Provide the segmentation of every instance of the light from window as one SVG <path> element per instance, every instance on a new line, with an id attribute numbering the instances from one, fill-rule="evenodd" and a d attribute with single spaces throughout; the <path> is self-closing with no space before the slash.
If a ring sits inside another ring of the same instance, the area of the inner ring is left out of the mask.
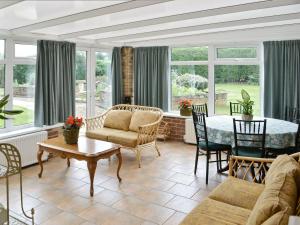
<path id="1" fill-rule="evenodd" d="M 3 98 L 5 94 L 5 66 L 4 64 L 0 64 L 0 98 Z M 5 126 L 4 124 L 4 120 L 0 120 L 0 128 L 4 128 Z"/>
<path id="2" fill-rule="evenodd" d="M 76 92 L 75 97 L 76 115 L 85 117 L 87 116 L 86 112 L 87 108 L 87 79 L 86 81 L 87 75 L 87 52 L 85 51 L 76 51 Z"/>
<path id="3" fill-rule="evenodd" d="M 28 58 L 35 59 L 37 54 L 37 46 L 35 45 L 19 44 L 15 44 L 15 57 L 18 58 Z"/>
<path id="4" fill-rule="evenodd" d="M 259 65 L 215 65 L 215 113 L 223 115 L 225 114 L 230 115 L 230 102 L 237 102 L 237 100 L 241 100 L 241 90 L 245 89 L 250 95 L 255 104 L 254 103 L 253 111 L 254 115 L 260 115 L 260 97 L 259 74 Z"/>
<path id="5" fill-rule="evenodd" d="M 171 61 L 207 61 L 208 59 L 208 47 L 192 47 L 188 48 L 172 48 Z"/>
<path id="6" fill-rule="evenodd" d="M 217 48 L 217 58 L 221 58 L 225 59 L 225 58 L 230 59 L 234 59 L 251 58 L 257 58 L 257 49 L 254 47 L 244 47 L 246 48 L 240 47 L 236 47 L 234 48 Z"/>
<path id="7" fill-rule="evenodd" d="M 111 107 L 112 103 L 112 98 L 111 77 L 111 59 L 109 54 L 105 52 L 97 52 L 95 54 L 96 58 L 96 62 L 95 83 L 95 114 L 98 115 L 102 114 L 107 108 Z"/>
<path id="8" fill-rule="evenodd" d="M 0 40 L 0 60 L 3 60 L 5 55 L 5 41 L 4 40 Z"/>
<path id="9" fill-rule="evenodd" d="M 16 116 L 13 120 L 13 125 L 16 126 L 29 124 L 33 124 L 34 118 L 34 104 L 35 82 L 35 65 L 14 65 L 13 70 L 13 108 L 16 110 L 23 110 L 23 113 Z"/>

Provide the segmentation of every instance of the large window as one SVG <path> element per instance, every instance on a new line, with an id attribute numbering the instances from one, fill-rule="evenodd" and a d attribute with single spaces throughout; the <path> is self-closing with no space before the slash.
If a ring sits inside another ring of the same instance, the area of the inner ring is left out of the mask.
<path id="1" fill-rule="evenodd" d="M 87 52 L 78 50 L 77 52 L 76 50 L 76 86 L 75 90 L 76 90 L 75 94 L 75 98 L 76 114 L 82 116 L 86 117 L 87 115 Z"/>
<path id="2" fill-rule="evenodd" d="M 171 57 L 170 79 L 171 85 L 170 110 L 174 111 L 178 110 L 178 102 L 182 99 L 191 99 L 193 104 L 199 104 L 208 103 L 210 114 L 229 115 L 229 102 L 237 102 L 238 99 L 241 99 L 241 90 L 246 89 L 255 103 L 254 108 L 254 115 L 260 115 L 260 80 L 259 55 L 257 46 L 251 46 L 241 47 L 237 46 L 231 47 L 216 47 L 210 46 L 207 47 L 172 48 Z M 214 93 L 209 92 L 214 90 Z"/>
<path id="3" fill-rule="evenodd" d="M 186 98 L 191 99 L 194 104 L 202 104 L 208 102 L 208 67 L 207 63 L 208 57 L 208 47 L 195 47 L 193 48 L 173 48 L 171 55 L 171 95 L 171 111 L 175 111 L 178 110 L 179 101 Z"/>
<path id="4" fill-rule="evenodd" d="M 111 58 L 109 53 L 104 51 L 96 51 L 95 54 L 96 61 L 95 80 L 95 115 L 99 115 L 109 108 L 112 104 L 112 99 L 111 78 L 111 72 L 110 70 Z"/>

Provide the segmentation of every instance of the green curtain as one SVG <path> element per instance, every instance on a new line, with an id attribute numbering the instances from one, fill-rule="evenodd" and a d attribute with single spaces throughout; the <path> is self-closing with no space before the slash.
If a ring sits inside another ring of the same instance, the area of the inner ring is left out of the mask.
<path id="1" fill-rule="evenodd" d="M 169 58 L 169 51 L 168 47 L 164 46 L 162 47 L 140 47 L 134 49 L 134 96 L 135 104 L 149 106 L 158 107 L 166 111 L 168 110 L 168 80 Z"/>
<path id="2" fill-rule="evenodd" d="M 76 47 L 74 43 L 43 40 L 38 40 L 37 45 L 36 79 L 35 92 L 35 126 L 52 125 L 60 122 L 64 122 L 67 117 L 75 114 L 75 84 L 76 80 L 75 75 L 75 67 Z"/>
<path id="3" fill-rule="evenodd" d="M 122 64 L 121 47 L 114 47 L 112 53 L 111 69 L 112 77 L 112 103 L 113 105 L 120 104 L 124 102 L 123 85 L 122 68 Z"/>
<path id="4" fill-rule="evenodd" d="M 269 117 L 281 119 L 286 119 L 286 107 L 293 107 L 300 108 L 300 40 L 290 40 L 288 41 L 272 41 L 264 42 L 264 113 L 266 117 Z"/>

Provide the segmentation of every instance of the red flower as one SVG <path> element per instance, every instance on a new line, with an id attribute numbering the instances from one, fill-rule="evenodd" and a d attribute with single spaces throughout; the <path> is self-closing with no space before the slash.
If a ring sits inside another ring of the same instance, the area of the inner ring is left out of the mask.
<path id="1" fill-rule="evenodd" d="M 73 125 L 75 121 L 74 122 L 74 117 L 72 115 L 68 117 L 66 121 L 66 124 L 71 125 Z"/>

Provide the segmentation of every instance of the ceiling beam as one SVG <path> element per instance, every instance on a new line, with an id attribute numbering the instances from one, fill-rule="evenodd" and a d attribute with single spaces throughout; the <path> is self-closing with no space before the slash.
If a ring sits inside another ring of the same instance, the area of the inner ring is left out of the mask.
<path id="1" fill-rule="evenodd" d="M 116 13 L 132 9 L 163 3 L 170 1 L 174 1 L 172 0 L 155 0 L 147 1 L 133 0 L 126 2 L 117 4 L 104 7 L 86 11 L 66 16 L 53 19 L 41 22 L 28 25 L 12 29 L 10 31 L 14 33 L 30 32 L 31 31 L 59 25 L 90 18 L 101 16 L 109 14 Z"/>
<path id="2" fill-rule="evenodd" d="M 222 22 L 206 24 L 192 26 L 186 27 L 175 28 L 162 30 L 139 33 L 133 34 L 108 37 L 97 39 L 97 42 L 103 42 L 125 40 L 143 38 L 151 37 L 156 36 L 169 35 L 179 33 L 191 32 L 196 31 L 201 31 L 211 29 L 216 29 L 220 28 L 233 27 L 265 23 L 285 21 L 294 20 L 300 19 L 300 13 L 292 13 L 294 14 L 289 14 L 269 16 L 261 17 L 257 18 L 243 19 L 239 20 Z"/>
<path id="3" fill-rule="evenodd" d="M 23 1 L 21 0 L 13 0 L 9 1 L 0 1 L 0 9 L 2 9 L 18 3 Z"/>
<path id="4" fill-rule="evenodd" d="M 275 0 L 271 1 L 267 0 L 266 1 L 250 3 L 237 5 L 218 8 L 204 10 L 186 13 L 169 16 L 155 18 L 153 19 L 144 20 L 133 22 L 115 25 L 86 30 L 60 35 L 60 39 L 65 39 L 96 34 L 116 31 L 128 29 L 132 29 L 140 27 L 155 25 L 166 23 L 181 21 L 186 20 L 202 18 L 212 16 L 216 16 L 225 14 L 236 13 L 253 10 L 263 9 L 288 5 L 299 4 L 299 0 Z"/>

